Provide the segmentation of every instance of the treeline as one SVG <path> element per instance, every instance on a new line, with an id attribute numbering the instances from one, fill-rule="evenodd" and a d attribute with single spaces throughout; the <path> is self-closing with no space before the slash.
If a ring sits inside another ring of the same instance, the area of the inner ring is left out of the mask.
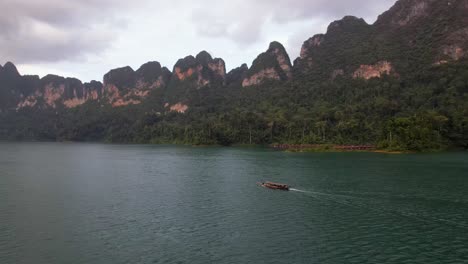
<path id="1" fill-rule="evenodd" d="M 468 62 L 462 61 L 457 63 L 425 68 L 405 79 L 390 76 L 366 81 L 340 77 L 334 80 L 317 81 L 299 77 L 288 83 L 266 83 L 258 87 L 243 88 L 237 87 L 211 87 L 186 91 L 183 96 L 190 108 L 185 114 L 169 112 L 163 107 L 164 92 L 156 91 L 141 105 L 117 108 L 91 102 L 74 109 L 49 109 L 45 110 L 25 109 L 15 112 L 0 113 L 0 135 L 1 139 L 16 140 L 97 141 L 127 143 L 169 143 L 230 145 L 235 144 L 266 144 L 279 143 L 302 144 L 372 144 L 384 149 L 424 151 L 451 148 L 468 148 Z"/>

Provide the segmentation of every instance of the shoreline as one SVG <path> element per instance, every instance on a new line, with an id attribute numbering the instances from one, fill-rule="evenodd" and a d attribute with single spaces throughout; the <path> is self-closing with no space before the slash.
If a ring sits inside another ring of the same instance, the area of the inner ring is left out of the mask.
<path id="1" fill-rule="evenodd" d="M 295 145 L 285 144 L 275 144 L 268 146 L 271 148 L 291 153 L 332 153 L 363 152 L 367 153 L 388 154 L 397 155 L 404 154 L 421 153 L 434 152 L 434 150 L 430 151 L 422 151 L 398 150 L 380 149 L 373 145 L 347 145 L 325 144 L 317 144 L 311 145 L 305 144 L 303 145 L 299 144 Z M 443 149 L 437 150 L 437 152 L 445 150 Z"/>
<path id="2" fill-rule="evenodd" d="M 176 142 L 159 143 L 127 142 L 90 141 L 52 141 L 30 140 L 0 140 L 0 143 L 59 143 L 68 144 L 73 143 L 82 144 L 129 145 L 148 145 L 157 146 L 168 145 L 192 147 L 202 148 L 205 147 L 219 147 L 254 148 L 258 148 L 258 147 L 291 153 L 345 153 L 360 152 L 367 153 L 386 154 L 397 155 L 406 154 L 427 153 L 450 152 L 466 152 L 468 149 L 456 148 L 444 148 L 419 151 L 403 150 L 395 150 L 379 149 L 371 145 L 342 145 L 326 144 L 306 145 L 274 144 L 233 144 L 228 146 L 216 144 L 195 144 Z"/>

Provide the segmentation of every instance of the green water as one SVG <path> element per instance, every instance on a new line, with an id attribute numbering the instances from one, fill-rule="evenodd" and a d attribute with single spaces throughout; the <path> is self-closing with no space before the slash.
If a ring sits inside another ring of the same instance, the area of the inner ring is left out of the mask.
<path id="1" fill-rule="evenodd" d="M 391 155 L 364 153 L 285 153 L 262 149 L 237 148 L 111 145 L 40 143 L 0 143 L 0 263 L 288 263 L 468 263 L 468 153 Z M 273 191 L 259 187 L 255 184 L 263 179 L 291 184 L 295 190 L 289 192 Z"/>

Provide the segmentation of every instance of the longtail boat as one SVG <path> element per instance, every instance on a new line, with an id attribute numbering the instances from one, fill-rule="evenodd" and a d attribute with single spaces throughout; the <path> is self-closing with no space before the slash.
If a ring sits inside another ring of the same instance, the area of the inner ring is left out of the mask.
<path id="1" fill-rule="evenodd" d="M 276 190 L 280 190 L 289 191 L 289 185 L 277 183 L 271 182 L 263 182 L 258 184 L 261 186 L 267 188 Z"/>

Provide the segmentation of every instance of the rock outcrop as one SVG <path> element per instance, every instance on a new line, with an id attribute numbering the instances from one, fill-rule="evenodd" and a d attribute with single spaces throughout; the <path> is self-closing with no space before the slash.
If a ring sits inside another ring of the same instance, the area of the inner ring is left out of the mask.
<path id="1" fill-rule="evenodd" d="M 165 87 L 169 81 L 171 73 L 167 68 L 162 68 L 159 62 L 148 62 L 140 67 L 136 72 L 128 66 L 111 70 L 111 71 L 104 75 L 104 96 L 112 106 L 117 107 L 138 104 L 140 104 L 143 99 L 148 96 L 151 90 Z"/>
<path id="2" fill-rule="evenodd" d="M 468 43 L 468 17 L 467 0 L 398 0 L 394 6 L 380 16 L 374 24 L 370 25 L 361 19 L 349 16 L 330 24 L 325 34 L 316 35 L 303 43 L 300 56 L 294 63 L 294 71 L 302 76 L 306 75 L 310 78 L 323 80 L 336 78 L 337 69 L 341 70 L 339 75 L 367 78 L 365 72 L 374 77 L 382 73 L 370 69 L 381 66 L 373 64 L 377 62 L 390 61 L 393 74 L 399 75 L 411 74 L 414 70 L 423 66 L 446 63 L 467 57 Z"/>
<path id="3" fill-rule="evenodd" d="M 108 103 L 114 107 L 140 104 L 154 89 L 166 89 L 171 81 L 175 78 L 179 81 L 193 81 L 198 88 L 208 85 L 226 85 L 226 73 L 224 60 L 217 58 L 213 59 L 207 52 L 202 52 L 195 57 L 188 57 L 177 64 L 173 75 L 167 68 L 161 66 L 159 62 L 149 62 L 144 64 L 136 71 L 128 66 L 111 70 L 103 77 L 104 83 L 93 81 L 83 84 L 80 80 L 73 78 L 66 78 L 54 75 L 47 75 L 41 79 L 37 76 L 21 76 L 14 65 L 10 62 L 0 67 L 0 109 L 19 109 L 27 107 L 54 108 L 61 106 L 68 108 L 73 108 L 93 100 L 100 101 L 104 104 Z M 189 108 L 175 104 L 171 111 L 184 112 Z"/>
<path id="4" fill-rule="evenodd" d="M 198 88 L 211 85 L 224 85 L 226 80 L 226 71 L 225 62 L 219 58 L 213 58 L 207 51 L 201 51 L 196 57 L 188 56 L 182 59 L 178 60 L 174 67 L 172 80 L 176 82 L 182 82 L 189 85 Z"/>
<path id="5" fill-rule="evenodd" d="M 202 92 L 209 92 L 219 87 L 249 87 L 263 84 L 267 82 L 282 82 L 290 80 L 295 77 L 310 81 L 331 81 L 343 78 L 361 78 L 366 80 L 387 75 L 404 78 L 423 66 L 444 64 L 468 58 L 468 0 L 398 0 L 394 6 L 380 16 L 374 24 L 370 25 L 360 18 L 347 16 L 330 24 L 326 33 L 313 36 L 303 43 L 300 54 L 292 67 L 290 59 L 284 47 L 279 42 L 272 42 L 267 51 L 259 55 L 253 62 L 250 68 L 245 64 L 227 73 L 225 63 L 221 58 L 213 58 L 207 51 L 202 51 L 196 56 L 188 56 L 176 62 L 172 72 L 157 62 L 144 63 L 136 72 L 129 66 L 109 71 L 103 78 L 103 84 L 95 81 L 84 84 L 78 79 L 49 75 L 41 79 L 37 76 L 21 76 L 13 63 L 9 62 L 0 67 L 0 111 L 19 109 L 26 107 L 60 107 L 73 108 L 90 101 L 96 101 L 116 107 L 142 103 L 150 94 L 160 97 L 156 100 L 159 107 L 163 107 L 163 103 L 168 102 L 167 110 L 185 113 L 197 89 L 208 88 Z"/>
<path id="6" fill-rule="evenodd" d="M 340 69 L 339 75 L 349 71 L 352 66 L 349 61 L 359 61 L 364 54 L 364 47 L 362 47 L 372 31 L 372 27 L 366 23 L 363 19 L 351 16 L 347 16 L 342 19 L 332 22 L 328 27 L 326 34 L 318 34 L 310 38 L 304 42 L 301 48 L 300 57 L 295 60 L 294 65 L 294 71 L 301 75 L 306 74 L 313 75 L 317 78 L 327 79 L 336 77 L 335 70 Z"/>
<path id="7" fill-rule="evenodd" d="M 169 110 L 170 112 L 185 113 L 188 109 L 189 108 L 188 106 L 180 102 L 173 105 L 168 105 L 170 104 L 166 103 L 165 107 L 170 109 Z"/>
<path id="8" fill-rule="evenodd" d="M 79 80 L 75 78 L 66 78 L 55 75 L 48 75 L 39 80 L 34 77 L 25 77 L 24 80 L 29 81 L 35 88 L 27 93 L 23 93 L 20 95 L 21 99 L 17 106 L 17 110 L 24 107 L 32 107 L 36 106 L 41 107 L 50 107 L 55 108 L 60 105 L 62 105 L 68 108 L 72 108 L 83 104 L 89 100 L 97 100 L 102 92 L 102 83 L 94 81 L 93 82 L 84 84 Z"/>
<path id="9" fill-rule="evenodd" d="M 440 0 L 398 0 L 395 4 L 391 9 L 379 16 L 376 22 L 376 26 L 394 26 L 399 27 L 406 26 L 415 22 L 419 19 L 429 16 L 430 12 L 430 5 L 435 2 Z"/>
<path id="10" fill-rule="evenodd" d="M 161 67 L 161 64 L 158 62 L 149 62 L 144 64 L 136 71 L 136 75 L 137 81 L 136 87 L 141 88 L 145 88 L 154 89 L 164 87 L 168 84 L 171 76 L 171 72 L 165 67 Z"/>
<path id="11" fill-rule="evenodd" d="M 288 55 L 283 45 L 278 42 L 272 42 L 269 47 L 267 51 L 261 54 L 253 61 L 252 66 L 247 72 L 246 76 L 242 82 L 242 86 L 245 87 L 262 84 L 264 82 L 269 80 L 272 81 L 284 81 L 288 80 L 292 78 L 292 66 Z"/>
<path id="12" fill-rule="evenodd" d="M 393 72 L 393 68 L 390 62 L 386 61 L 381 61 L 373 65 L 360 65 L 360 66 L 353 74 L 353 78 L 360 78 L 368 80 L 372 78 L 380 78 L 383 74 L 389 75 Z"/>

